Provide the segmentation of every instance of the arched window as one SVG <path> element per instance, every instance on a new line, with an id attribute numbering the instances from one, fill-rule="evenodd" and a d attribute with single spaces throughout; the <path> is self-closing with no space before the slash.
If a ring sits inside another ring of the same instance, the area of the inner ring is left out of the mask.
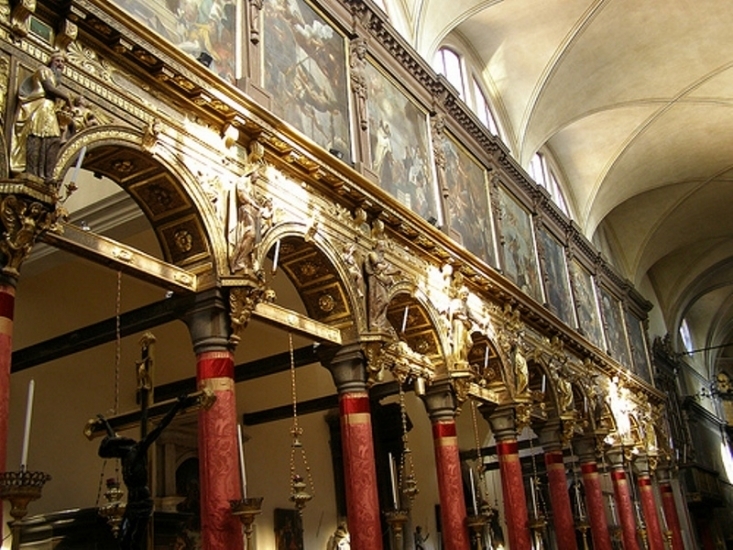
<path id="1" fill-rule="evenodd" d="M 547 190 L 553 200 L 564 214 L 570 216 L 562 190 L 552 169 L 549 164 L 546 156 L 541 153 L 536 153 L 532 159 L 530 166 L 530 174 L 537 184 L 541 186 Z"/>
<path id="2" fill-rule="evenodd" d="M 693 344 L 691 335 L 688 324 L 686 319 L 683 319 L 680 325 L 679 330 L 681 340 L 685 349 L 689 354 L 693 349 Z"/>
<path id="3" fill-rule="evenodd" d="M 465 59 L 453 49 L 448 47 L 441 47 L 436 54 L 433 64 L 435 70 L 446 77 L 450 84 L 455 87 L 461 99 L 475 112 L 479 119 L 490 131 L 494 135 L 498 135 L 498 127 L 478 78 L 474 74 L 468 81 Z"/>
<path id="4" fill-rule="evenodd" d="M 434 69 L 439 73 L 445 76 L 449 82 L 455 87 L 461 99 L 466 100 L 466 94 L 464 73 L 462 59 L 455 51 L 444 46 L 437 51 L 434 61 Z"/>

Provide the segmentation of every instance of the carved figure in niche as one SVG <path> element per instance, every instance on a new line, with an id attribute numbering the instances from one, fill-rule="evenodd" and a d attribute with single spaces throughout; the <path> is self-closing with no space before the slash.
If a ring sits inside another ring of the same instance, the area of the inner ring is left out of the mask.
<path id="1" fill-rule="evenodd" d="M 384 331 L 394 334 L 394 330 L 387 317 L 387 312 L 389 304 L 389 292 L 394 283 L 393 277 L 402 273 L 384 258 L 385 243 L 383 237 L 378 237 L 373 249 L 366 258 L 364 267 L 368 288 L 368 319 L 369 329 L 373 331 Z"/>
<path id="2" fill-rule="evenodd" d="M 367 65 L 366 57 L 367 45 L 366 40 L 362 38 L 356 38 L 351 42 L 350 61 L 350 76 L 352 91 L 355 97 L 358 119 L 361 130 L 366 131 L 368 127 L 367 109 L 368 89 L 366 73 Z"/>
<path id="3" fill-rule="evenodd" d="M 264 146 L 259 142 L 253 141 L 251 145 L 247 165 L 244 173 L 238 180 L 230 197 L 229 206 L 228 241 L 229 245 L 229 264 L 231 273 L 237 273 L 241 272 L 250 273 L 257 271 L 254 258 L 254 253 L 257 236 L 257 225 L 261 207 L 254 194 L 254 185 L 259 178 L 263 167 Z"/>
<path id="4" fill-rule="evenodd" d="M 25 173 L 39 178 L 50 183 L 57 159 L 63 132 L 71 119 L 71 103 L 69 95 L 60 88 L 62 76 L 66 61 L 65 54 L 56 51 L 51 57 L 47 66 L 41 66 L 21 83 L 18 90 L 18 107 L 11 140 L 11 170 L 16 173 Z"/>
<path id="5" fill-rule="evenodd" d="M 570 412 L 573 408 L 574 400 L 572 391 L 571 374 L 567 368 L 564 365 L 556 367 L 552 370 L 552 374 L 555 384 L 557 403 L 557 410 L 559 414 Z"/>
<path id="6" fill-rule="evenodd" d="M 340 522 L 335 531 L 329 538 L 327 545 L 327 550 L 350 550 L 350 535 L 344 522 Z"/>
<path id="7" fill-rule="evenodd" d="M 451 283 L 450 293 L 451 299 L 448 308 L 447 314 L 452 352 L 452 368 L 463 369 L 468 368 L 468 355 L 473 342 L 471 335 L 471 329 L 473 325 L 468 306 L 469 289 L 465 286 L 462 273 L 455 273 Z"/>
<path id="8" fill-rule="evenodd" d="M 415 528 L 414 536 L 415 550 L 425 550 L 425 543 L 429 537 L 429 534 L 422 534 L 422 527 L 418 525 Z"/>
<path id="9" fill-rule="evenodd" d="M 178 412 L 195 404 L 198 398 L 190 396 L 181 396 L 156 426 L 140 442 L 128 437 L 122 437 L 116 434 L 105 417 L 98 415 L 108 434 L 101 442 L 98 453 L 101 458 L 117 458 L 121 461 L 123 480 L 128 491 L 127 502 L 118 537 L 121 550 L 136 550 L 144 547 L 148 522 L 153 510 L 153 501 L 148 485 L 148 450 L 161 433 L 170 423 Z"/>
<path id="10" fill-rule="evenodd" d="M 515 383 L 516 395 L 523 395 L 528 391 L 529 375 L 527 362 L 521 346 L 518 342 L 514 348 L 514 358 L 513 363 Z"/>
<path id="11" fill-rule="evenodd" d="M 352 243 L 344 248 L 342 258 L 347 267 L 351 280 L 355 287 L 359 298 L 364 298 L 364 280 L 361 265 L 357 257 L 356 245 Z"/>

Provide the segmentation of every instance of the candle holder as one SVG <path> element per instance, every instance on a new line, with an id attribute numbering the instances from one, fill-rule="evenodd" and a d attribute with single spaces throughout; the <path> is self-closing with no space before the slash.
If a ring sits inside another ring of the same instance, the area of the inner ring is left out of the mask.
<path id="1" fill-rule="evenodd" d="M 533 543 L 532 548 L 535 550 L 540 550 L 544 549 L 544 538 L 542 533 L 546 527 L 547 521 L 545 517 L 542 513 L 533 516 L 529 521 L 529 525 L 532 535 Z"/>
<path id="2" fill-rule="evenodd" d="M 264 497 L 250 497 L 237 500 L 231 500 L 230 503 L 233 515 L 238 517 L 243 525 L 246 538 L 246 549 L 250 550 L 252 543 L 253 524 L 256 516 L 261 513 L 261 508 Z"/>
<path id="3" fill-rule="evenodd" d="M 614 550 L 623 550 L 622 534 L 622 530 L 621 526 L 617 524 L 609 525 L 612 546 Z"/>
<path id="4" fill-rule="evenodd" d="M 583 550 L 589 550 L 588 535 L 588 530 L 591 528 L 589 523 L 586 519 L 583 518 L 576 520 L 576 526 L 577 530 L 581 533 L 581 536 L 583 544 Z"/>
<path id="5" fill-rule="evenodd" d="M 386 520 L 390 527 L 392 534 L 392 550 L 404 550 L 404 528 L 408 520 L 409 515 L 406 510 L 396 509 L 396 510 L 385 512 Z"/>
<path id="6" fill-rule="evenodd" d="M 479 514 L 477 515 L 471 515 L 467 517 L 467 525 L 475 542 L 474 548 L 477 550 L 484 550 L 484 530 L 490 518 L 485 514 Z"/>
<path id="7" fill-rule="evenodd" d="M 14 518 L 10 524 L 12 532 L 12 550 L 18 550 L 20 546 L 20 529 L 23 519 L 27 514 L 27 508 L 30 502 L 39 499 L 42 493 L 42 489 L 46 482 L 50 480 L 51 476 L 42 472 L 31 472 L 23 470 L 16 472 L 0 472 L 0 499 L 7 500 L 11 503 L 10 515 Z"/>
<path id="8" fill-rule="evenodd" d="M 121 501 L 124 493 L 120 486 L 120 481 L 115 478 L 109 478 L 106 482 L 107 489 L 104 495 L 108 503 L 99 508 L 99 515 L 106 519 L 111 528 L 112 533 L 116 538 L 119 532 L 121 523 L 125 512 L 126 504 Z"/>

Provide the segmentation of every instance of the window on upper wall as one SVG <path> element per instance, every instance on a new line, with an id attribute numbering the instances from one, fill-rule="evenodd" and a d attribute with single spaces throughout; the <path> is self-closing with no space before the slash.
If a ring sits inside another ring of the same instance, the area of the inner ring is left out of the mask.
<path id="1" fill-rule="evenodd" d="M 693 350 L 693 345 L 691 336 L 688 324 L 686 320 L 687 319 L 683 319 L 680 325 L 679 331 L 680 337 L 684 346 L 685 350 L 689 353 Z"/>
<path id="2" fill-rule="evenodd" d="M 562 212 L 569 216 L 567 205 L 562 190 L 552 169 L 549 164 L 545 155 L 541 153 L 536 153 L 533 158 L 530 165 L 530 174 L 538 185 L 540 185 L 548 191 L 552 199 L 558 206 Z"/>
<path id="3" fill-rule="evenodd" d="M 475 112 L 479 119 L 490 131 L 494 135 L 498 135 L 498 127 L 478 78 L 472 76 L 470 80 L 466 77 L 467 72 L 464 58 L 454 50 L 448 47 L 444 47 L 439 49 L 435 56 L 433 64 L 434 68 L 439 74 L 443 74 L 458 92 L 460 98 Z"/>
<path id="4" fill-rule="evenodd" d="M 443 47 L 437 51 L 434 61 L 434 67 L 437 72 L 444 75 L 447 79 L 456 89 L 461 99 L 466 100 L 465 82 L 463 65 L 461 57 L 452 49 Z"/>

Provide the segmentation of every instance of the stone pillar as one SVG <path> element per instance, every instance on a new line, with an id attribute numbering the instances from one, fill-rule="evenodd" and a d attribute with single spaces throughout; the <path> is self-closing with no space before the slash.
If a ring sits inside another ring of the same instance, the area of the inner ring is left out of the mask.
<path id="1" fill-rule="evenodd" d="M 669 470 L 666 468 L 658 468 L 657 475 L 662 503 L 662 507 L 668 530 L 671 535 L 671 550 L 684 550 L 684 544 L 682 535 L 681 524 L 677 510 L 670 478 Z"/>
<path id="2" fill-rule="evenodd" d="M 594 550 L 612 550 L 612 544 L 609 532 L 609 528 L 605 511 L 603 495 L 596 457 L 596 446 L 595 437 L 591 435 L 582 438 L 576 443 L 575 447 L 580 463 L 593 544 Z"/>
<path id="3" fill-rule="evenodd" d="M 647 456 L 638 456 L 634 462 L 637 474 L 637 482 L 639 490 L 639 497 L 645 521 L 648 539 L 649 550 L 665 550 L 664 540 L 659 521 L 650 471 L 649 462 Z"/>
<path id="4" fill-rule="evenodd" d="M 518 452 L 518 445 L 515 418 L 515 411 L 513 406 L 505 406 L 497 408 L 486 417 L 489 422 L 496 441 L 496 446 L 501 479 L 505 518 L 508 531 L 509 545 L 512 550 L 529 550 L 531 546 L 531 536 L 529 528 L 527 507 L 521 465 Z"/>
<path id="5" fill-rule="evenodd" d="M 449 382 L 432 383 L 423 399 L 432 424 L 434 447 L 441 511 L 441 520 L 445 550 L 468 550 L 470 546 L 468 531 L 466 523 L 466 510 L 463 487 L 455 418 L 456 410 L 456 402 L 452 387 Z"/>
<path id="6" fill-rule="evenodd" d="M 558 420 L 547 423 L 539 433 L 540 443 L 543 448 L 547 472 L 552 514 L 558 548 L 565 550 L 577 550 L 577 544 L 572 509 L 568 491 L 567 479 L 563 456 L 560 425 Z"/>
<path id="7" fill-rule="evenodd" d="M 353 550 L 382 550 L 382 539 L 376 470 L 369 396 L 366 387 L 366 375 L 365 360 L 360 347 L 356 344 L 338 349 L 335 354 L 321 354 L 322 363 L 330 370 L 338 391 L 343 456 L 347 514 L 347 521 Z"/>
<path id="8" fill-rule="evenodd" d="M 640 550 L 637 540 L 636 523 L 634 517 L 634 504 L 632 501 L 630 489 L 625 468 L 624 450 L 619 447 L 615 447 L 610 450 L 607 453 L 611 469 L 611 478 L 613 483 L 615 500 L 622 532 L 622 537 L 624 546 L 624 550 Z"/>
<path id="9" fill-rule="evenodd" d="M 223 298 L 216 289 L 202 293 L 197 298 L 196 303 L 185 318 L 190 331 L 197 360 L 197 384 L 199 388 L 212 390 L 217 399 L 210 409 L 199 411 L 199 471 L 201 487 L 201 525 L 204 550 L 218 550 L 224 548 L 235 550 L 243 550 L 243 539 L 241 523 L 231 512 L 230 500 L 242 499 L 238 457 L 237 416 L 234 386 L 234 361 L 229 342 L 229 316 Z"/>

